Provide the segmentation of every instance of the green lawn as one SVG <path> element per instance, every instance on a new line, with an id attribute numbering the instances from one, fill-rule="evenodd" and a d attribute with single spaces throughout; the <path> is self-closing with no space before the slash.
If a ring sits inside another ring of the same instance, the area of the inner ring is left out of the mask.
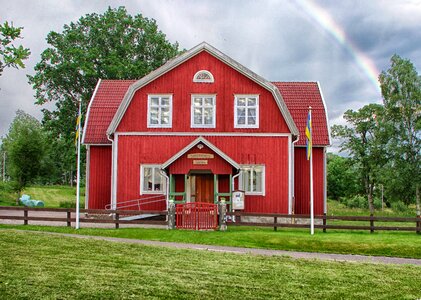
<path id="1" fill-rule="evenodd" d="M 175 242 L 233 246 L 240 247 L 286 250 L 333 253 L 404 257 L 421 259 L 421 236 L 415 233 L 399 232 L 382 232 L 376 233 L 348 231 L 328 231 L 326 234 L 317 229 L 315 235 L 311 236 L 307 230 L 299 230 L 289 229 L 274 231 L 270 228 L 238 227 L 230 226 L 226 232 L 212 231 L 195 231 L 156 229 L 133 228 L 108 229 L 90 228 L 82 228 L 78 230 L 66 227 L 28 226 L 20 225 L 14 226 L 0 224 L 0 228 L 12 228 L 69 233 L 139 239 Z"/>
<path id="2" fill-rule="evenodd" d="M 214 299 L 408 299 L 417 299 L 421 297 L 420 283 L 421 267 L 334 262 L 324 262 L 313 260 L 295 260 L 283 257 L 269 257 L 189 250 L 184 250 L 59 237 L 7 230 L 0 230 L 0 299 Z"/>
<path id="3" fill-rule="evenodd" d="M 32 186 L 25 188 L 22 194 L 30 195 L 31 199 L 40 200 L 44 201 L 45 207 L 55 208 L 60 207 L 60 202 L 72 203 L 76 203 L 76 187 L 64 186 Z M 12 193 L 0 192 L 0 205 L 6 206 L 15 205 L 16 195 Z M 84 195 L 85 189 L 81 187 L 81 194 L 80 201 L 83 207 L 85 195 Z"/>

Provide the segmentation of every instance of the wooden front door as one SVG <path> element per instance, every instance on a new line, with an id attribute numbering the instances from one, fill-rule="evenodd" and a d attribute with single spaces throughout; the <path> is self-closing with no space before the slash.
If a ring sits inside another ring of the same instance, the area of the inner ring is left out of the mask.
<path id="1" fill-rule="evenodd" d="M 214 175 L 212 174 L 199 174 L 201 175 L 196 175 L 196 186 L 195 201 L 198 202 L 203 202 L 214 203 Z"/>

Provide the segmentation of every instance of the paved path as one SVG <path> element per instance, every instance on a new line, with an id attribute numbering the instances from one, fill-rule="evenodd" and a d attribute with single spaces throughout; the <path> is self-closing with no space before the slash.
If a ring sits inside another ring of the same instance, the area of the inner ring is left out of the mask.
<path id="1" fill-rule="evenodd" d="M 181 249 L 189 249 L 206 251 L 230 253 L 241 254 L 264 255 L 265 256 L 286 256 L 295 259 L 312 259 L 332 261 L 356 262 L 363 263 L 397 264 L 400 265 L 407 264 L 421 266 L 421 259 L 401 258 L 394 257 L 374 256 L 336 254 L 305 252 L 277 250 L 272 250 L 252 248 L 247 248 L 223 246 L 194 244 L 186 243 L 167 242 L 121 238 L 94 236 L 46 232 L 28 231 L 32 233 L 53 235 L 70 237 L 84 239 L 100 240 L 114 242 L 136 244 L 174 248 Z"/>

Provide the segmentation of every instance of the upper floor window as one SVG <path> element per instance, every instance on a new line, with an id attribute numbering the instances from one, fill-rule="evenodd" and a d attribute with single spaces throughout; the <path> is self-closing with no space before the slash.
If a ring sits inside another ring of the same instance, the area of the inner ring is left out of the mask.
<path id="1" fill-rule="evenodd" d="M 246 166 L 241 166 L 241 174 L 239 180 L 240 185 L 240 189 L 245 191 L 246 195 L 265 195 L 265 167 L 262 165 L 250 165 Z"/>
<path id="2" fill-rule="evenodd" d="M 191 127 L 196 128 L 215 128 L 216 120 L 215 112 L 216 110 L 216 95 L 192 95 L 191 120 Z"/>
<path id="3" fill-rule="evenodd" d="M 154 194 L 158 194 L 165 193 L 165 178 L 160 172 L 160 165 L 141 165 L 141 172 L 140 177 L 141 181 L 140 184 L 141 188 L 140 190 L 140 194 L 149 193 Z"/>
<path id="4" fill-rule="evenodd" d="M 214 82 L 214 78 L 212 74 L 209 71 L 205 70 L 200 70 L 195 74 L 193 78 L 193 82 L 209 83 L 213 83 Z"/>
<path id="5" fill-rule="evenodd" d="M 234 101 L 234 128 L 259 128 L 259 95 L 236 95 Z"/>
<path id="6" fill-rule="evenodd" d="M 170 128 L 172 125 L 172 95 L 148 95 L 148 115 L 147 126 L 150 128 Z"/>

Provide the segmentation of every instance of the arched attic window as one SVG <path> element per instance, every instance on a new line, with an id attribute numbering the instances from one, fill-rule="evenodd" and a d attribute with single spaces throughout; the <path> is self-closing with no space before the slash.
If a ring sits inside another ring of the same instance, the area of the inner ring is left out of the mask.
<path id="1" fill-rule="evenodd" d="M 206 70 L 200 70 L 195 74 L 193 78 L 193 82 L 204 83 L 213 83 L 214 81 L 214 79 L 213 74 Z"/>

